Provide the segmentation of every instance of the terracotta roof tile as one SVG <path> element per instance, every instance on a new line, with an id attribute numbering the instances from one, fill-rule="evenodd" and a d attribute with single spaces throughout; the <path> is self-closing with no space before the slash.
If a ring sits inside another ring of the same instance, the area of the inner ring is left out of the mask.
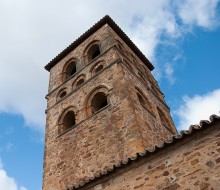
<path id="1" fill-rule="evenodd" d="M 179 141 L 201 130 L 214 124 L 215 122 L 220 121 L 220 116 L 215 115 L 211 115 L 210 117 L 210 121 L 206 120 L 201 120 L 199 125 L 191 125 L 188 130 L 182 130 L 179 135 L 174 136 L 169 139 L 164 141 L 164 142 L 149 149 L 147 149 L 143 152 L 138 153 L 134 156 L 126 158 L 113 165 L 113 166 L 104 170 L 99 173 L 97 173 L 93 176 L 88 179 L 81 182 L 77 184 L 73 185 L 74 189 L 78 189 L 80 187 L 84 186 L 84 185 L 110 173 L 118 168 L 123 167 L 121 166 L 126 166 L 128 163 L 136 161 L 136 160 L 149 154 L 153 154 L 155 152 L 159 149 L 163 149 L 168 146 L 173 144 L 177 141 Z"/>

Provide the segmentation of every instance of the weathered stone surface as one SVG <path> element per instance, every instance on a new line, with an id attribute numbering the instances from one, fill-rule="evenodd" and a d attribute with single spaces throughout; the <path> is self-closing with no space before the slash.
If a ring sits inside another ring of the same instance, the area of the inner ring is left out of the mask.
<path id="1" fill-rule="evenodd" d="M 157 152 L 150 154 L 142 159 L 141 163 L 139 159 L 135 162 L 136 165 L 130 166 L 124 166 L 124 172 L 117 173 L 113 173 L 110 179 L 106 181 L 100 181 L 99 188 L 103 190 L 131 190 L 135 189 L 140 190 L 150 190 L 161 189 L 168 190 L 185 189 L 192 190 L 190 189 L 199 190 L 215 190 L 219 189 L 220 183 L 220 162 L 216 163 L 216 158 L 219 158 L 220 154 L 217 150 L 219 148 L 220 136 L 219 138 L 220 130 L 220 122 L 219 122 L 213 126 L 190 136 L 183 140 L 164 148 Z M 96 186 L 88 188 L 89 189 L 94 190 Z M 149 163 L 151 163 L 151 167 L 149 167 Z M 168 161 L 170 164 L 166 165 Z"/>
<path id="2" fill-rule="evenodd" d="M 47 97 L 45 150 L 44 165 L 43 190 L 66 190 L 85 182 L 112 167 L 119 162 L 153 147 L 162 143 L 177 133 L 163 96 L 156 81 L 148 68 L 111 27 L 105 24 L 51 68 L 49 90 Z M 220 135 L 213 140 L 213 136 L 205 135 L 201 138 L 192 139 L 183 146 L 174 146 L 172 150 L 162 152 L 155 157 L 151 156 L 146 163 L 109 180 L 92 187 L 94 190 L 107 189 L 175 189 L 185 188 L 191 189 L 192 185 L 200 189 L 216 187 L 215 179 L 219 179 L 219 173 L 215 172 L 219 165 L 220 160 L 219 153 L 219 141 Z M 104 93 L 107 97 L 107 105 L 94 113 L 94 106 L 92 106 L 92 98 L 98 93 Z M 64 69 L 70 60 L 76 60 L 76 72 L 66 80 L 64 75 L 68 72 Z M 101 54 L 89 61 L 88 50 L 94 43 L 99 44 Z M 68 111 L 74 112 L 74 126 L 69 128 L 62 128 L 69 120 L 65 118 Z M 210 177 L 207 173 L 213 173 L 214 177 Z"/>

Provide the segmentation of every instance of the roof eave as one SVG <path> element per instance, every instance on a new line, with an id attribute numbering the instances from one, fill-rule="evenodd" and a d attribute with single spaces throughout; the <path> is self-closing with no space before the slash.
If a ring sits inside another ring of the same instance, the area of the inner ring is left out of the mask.
<path id="1" fill-rule="evenodd" d="M 45 66 L 45 69 L 48 71 L 67 55 L 74 49 L 90 36 L 103 26 L 106 24 L 108 24 L 121 38 L 134 52 L 149 69 L 149 70 L 153 71 L 154 67 L 151 63 L 145 56 L 137 47 L 122 30 L 110 17 L 110 16 L 107 15 L 104 17 L 94 25 L 82 35 L 72 43 L 60 53 Z"/>

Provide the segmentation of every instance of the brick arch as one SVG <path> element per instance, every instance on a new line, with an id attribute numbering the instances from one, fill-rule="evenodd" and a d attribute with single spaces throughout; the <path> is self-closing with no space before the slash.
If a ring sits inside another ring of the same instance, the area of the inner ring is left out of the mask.
<path id="1" fill-rule="evenodd" d="M 79 75 L 77 78 L 76 78 L 72 84 L 72 89 L 75 89 L 76 88 L 86 81 L 86 75 L 84 74 Z M 82 81 L 83 80 L 83 82 L 79 82 Z"/>
<path id="2" fill-rule="evenodd" d="M 92 104 L 93 99 L 95 96 L 95 95 L 99 94 L 103 95 L 103 93 L 106 97 L 107 105 L 111 104 L 110 103 L 109 93 L 110 89 L 109 87 L 102 85 L 99 86 L 95 88 L 88 94 L 84 104 L 86 109 L 86 112 L 87 116 L 90 116 L 95 113 L 93 109 Z"/>
<path id="3" fill-rule="evenodd" d="M 90 75 L 93 76 L 101 70 L 106 66 L 106 62 L 103 60 L 101 60 L 97 62 L 91 67 L 90 71 Z M 103 66 L 102 69 L 98 70 L 96 69 L 99 69 L 100 66 Z"/>
<path id="4" fill-rule="evenodd" d="M 77 60 L 76 58 L 72 58 L 68 60 L 64 65 L 62 71 L 62 82 L 63 82 L 69 78 L 77 72 Z"/>
<path id="5" fill-rule="evenodd" d="M 100 55 L 102 50 L 101 49 L 100 41 L 98 40 L 94 40 L 88 44 L 84 51 L 84 58 L 85 64 L 87 64 L 97 57 L 97 55 L 94 59 L 93 56 L 97 49 L 98 47 L 99 53 Z"/>
<path id="6" fill-rule="evenodd" d="M 56 97 L 56 101 L 58 101 L 67 95 L 68 91 L 67 93 L 67 88 L 65 87 L 63 88 L 62 88 L 57 92 Z M 65 94 L 64 95 L 64 93 L 65 93 Z"/>
<path id="7" fill-rule="evenodd" d="M 73 106 L 71 106 L 63 110 L 59 117 L 57 121 L 58 131 L 58 135 L 62 134 L 63 133 L 77 124 L 77 117 L 76 108 Z M 74 117 L 71 119 L 73 120 L 72 123 L 67 124 L 72 126 L 65 126 L 67 125 L 66 122 L 72 122 L 70 121 L 66 121 L 64 120 L 68 120 L 70 119 L 66 117 L 72 117 L 70 116 Z"/>

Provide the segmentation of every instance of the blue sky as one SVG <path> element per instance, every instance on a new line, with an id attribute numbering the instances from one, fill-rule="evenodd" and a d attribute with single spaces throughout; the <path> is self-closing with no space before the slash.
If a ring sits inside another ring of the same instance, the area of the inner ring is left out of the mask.
<path id="1" fill-rule="evenodd" d="M 219 114 L 220 106 L 220 30 L 220 9 L 219 0 L 191 0 L 175 1 L 167 0 L 154 2 L 145 0 L 130 1 L 124 0 L 103 1 L 99 0 L 74 2 L 70 0 L 64 2 L 51 0 L 45 1 L 41 0 L 37 1 L 23 0 L 18 1 L 2 0 L 0 4 L 0 64 L 1 68 L 0 85 L 0 190 L 41 190 L 42 180 L 44 134 L 46 101 L 44 97 L 47 93 L 49 74 L 43 67 L 61 51 L 105 15 L 109 14 L 122 29 L 150 60 L 155 67 L 154 74 L 165 96 L 166 101 L 170 108 L 175 123 L 179 130 L 186 129 L 192 124 L 198 124 L 200 120 L 209 118 L 212 113 Z"/>

